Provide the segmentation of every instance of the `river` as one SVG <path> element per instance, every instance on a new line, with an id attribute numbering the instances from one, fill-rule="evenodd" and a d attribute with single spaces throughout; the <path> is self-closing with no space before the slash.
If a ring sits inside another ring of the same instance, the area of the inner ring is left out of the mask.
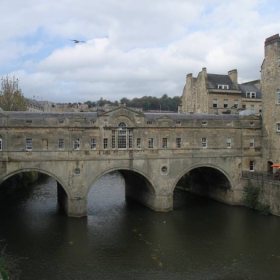
<path id="1" fill-rule="evenodd" d="M 280 217 L 265 216 L 244 207 L 234 207 L 179 191 L 174 193 L 174 211 L 166 213 L 155 212 L 136 202 L 125 199 L 123 178 L 117 173 L 112 173 L 102 177 L 90 190 L 88 202 L 88 216 L 83 218 L 69 218 L 57 207 L 56 182 L 50 177 L 42 179 L 29 188 L 22 189 L 0 204 L 0 239 L 6 239 L 5 253 L 17 259 L 17 268 L 20 273 L 19 280 L 41 280 L 128 279 L 198 280 L 202 279 L 225 280 L 257 279 L 280 280 Z"/>

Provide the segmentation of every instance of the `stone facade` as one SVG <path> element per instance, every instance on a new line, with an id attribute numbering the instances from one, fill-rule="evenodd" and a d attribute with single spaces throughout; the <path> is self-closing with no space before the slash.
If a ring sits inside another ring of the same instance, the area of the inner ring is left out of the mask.
<path id="1" fill-rule="evenodd" d="M 178 110 L 179 113 L 197 113 L 220 114 L 234 114 L 242 110 L 249 110 L 253 113 L 261 113 L 261 98 L 260 83 L 258 80 L 238 85 L 238 75 L 236 69 L 229 71 L 227 75 L 213 74 L 209 74 L 204 67 L 195 79 L 192 74 L 188 74 Z"/>
<path id="2" fill-rule="evenodd" d="M 19 172 L 30 171 L 37 171 L 50 175 L 58 181 L 59 199 L 69 216 L 85 216 L 87 209 L 87 193 L 94 182 L 107 172 L 118 171 L 124 176 L 126 184 L 126 195 L 134 198 L 153 209 L 157 211 L 168 211 L 173 209 L 173 192 L 176 185 L 182 176 L 194 169 L 200 170 L 204 177 L 204 183 L 207 182 L 211 197 L 229 204 L 241 204 L 242 188 L 240 180 L 242 170 L 259 170 L 261 166 L 261 117 L 251 116 L 150 113 L 144 113 L 133 111 L 125 107 L 120 107 L 112 111 L 100 114 L 94 113 L 40 113 L 18 112 L 1 112 L 0 119 L 0 137 L 1 142 L 0 161 L 0 180 L 2 181 Z M 225 190 L 219 188 L 214 191 L 216 183 L 226 182 L 229 187 Z M 215 182 L 211 179 L 209 170 L 216 171 Z"/>
<path id="3" fill-rule="evenodd" d="M 263 116 L 263 137 L 264 135 L 263 144 L 264 148 L 265 148 L 263 152 L 264 168 L 268 168 L 271 163 L 280 163 L 280 41 L 279 34 L 273 36 L 266 39 L 265 44 L 265 57 L 261 69 L 263 101 L 262 103 L 263 109 L 262 118 Z"/>

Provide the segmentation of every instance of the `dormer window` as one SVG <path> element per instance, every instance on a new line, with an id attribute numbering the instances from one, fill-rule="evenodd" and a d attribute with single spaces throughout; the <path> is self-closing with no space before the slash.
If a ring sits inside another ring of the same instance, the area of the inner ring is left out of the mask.
<path id="1" fill-rule="evenodd" d="M 218 89 L 229 89 L 229 85 L 227 85 L 219 84 L 218 87 Z"/>
<path id="2" fill-rule="evenodd" d="M 256 98 L 256 92 L 246 92 L 246 98 Z"/>

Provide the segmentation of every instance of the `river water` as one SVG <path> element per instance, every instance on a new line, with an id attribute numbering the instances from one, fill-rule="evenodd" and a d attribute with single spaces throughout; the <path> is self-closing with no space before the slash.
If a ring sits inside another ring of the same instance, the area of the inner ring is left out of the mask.
<path id="1" fill-rule="evenodd" d="M 174 211 L 166 213 L 155 212 L 136 202 L 125 199 L 123 178 L 117 172 L 104 176 L 91 187 L 88 203 L 88 216 L 83 218 L 69 218 L 57 207 L 56 182 L 51 178 L 42 179 L 30 188 L 24 188 L 0 204 L 0 239 L 6 239 L 5 253 L 16 258 L 21 280 L 100 279 L 166 279 L 170 280 L 183 279 L 191 280 L 210 279 L 216 280 L 221 279 L 230 280 L 249 279 L 256 280 L 261 279 L 280 280 L 280 217 L 264 216 L 244 207 L 234 207 L 178 191 L 174 195 Z"/>

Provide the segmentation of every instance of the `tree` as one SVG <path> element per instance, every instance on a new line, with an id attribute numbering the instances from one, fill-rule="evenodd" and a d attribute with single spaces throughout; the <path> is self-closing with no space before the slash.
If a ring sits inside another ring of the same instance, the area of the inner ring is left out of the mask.
<path id="1" fill-rule="evenodd" d="M 19 80 L 14 77 L 12 79 L 7 75 L 6 77 L 2 77 L 1 80 L 0 101 L 0 107 L 5 111 L 26 111 L 27 109 L 26 101 L 22 93 L 21 89 L 19 89 Z"/>

